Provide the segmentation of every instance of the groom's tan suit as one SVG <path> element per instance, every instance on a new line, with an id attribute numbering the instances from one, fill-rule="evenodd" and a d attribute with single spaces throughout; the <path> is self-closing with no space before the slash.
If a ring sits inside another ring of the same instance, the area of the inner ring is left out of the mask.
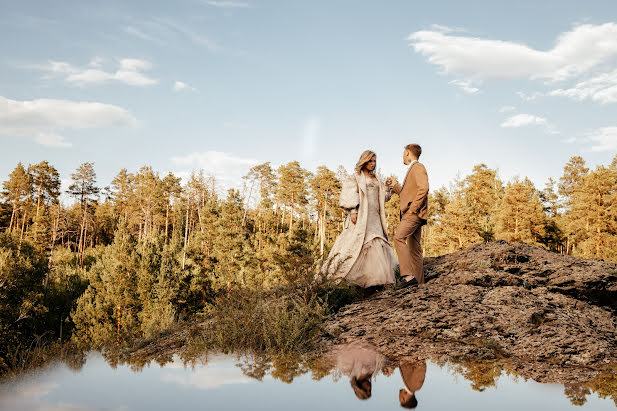
<path id="1" fill-rule="evenodd" d="M 426 222 L 428 218 L 428 196 L 429 186 L 427 173 L 423 164 L 415 161 L 410 164 L 402 186 L 396 183 L 392 188 L 395 193 L 399 194 L 400 204 L 401 220 L 394 237 L 394 243 L 400 266 L 400 273 L 402 277 L 413 275 L 420 285 L 424 283 L 421 240 L 421 228 Z"/>

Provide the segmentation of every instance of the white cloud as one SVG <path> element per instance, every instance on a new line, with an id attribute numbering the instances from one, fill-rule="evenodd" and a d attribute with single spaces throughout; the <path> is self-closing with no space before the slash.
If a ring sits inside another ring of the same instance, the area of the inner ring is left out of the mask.
<path id="1" fill-rule="evenodd" d="M 138 28 L 133 26 L 126 26 L 123 30 L 128 34 L 141 39 L 144 40 L 160 44 L 164 44 L 164 42 L 159 39 L 158 38 L 146 33 Z"/>
<path id="2" fill-rule="evenodd" d="M 137 121 L 126 109 L 112 105 L 94 102 L 80 102 L 64 100 L 46 99 L 40 99 L 28 101 L 16 101 L 0 96 L 0 134 L 12 136 L 31 138 L 41 144 L 49 146 L 67 147 L 72 145 L 58 131 L 68 129 L 76 129 L 95 128 L 109 126 L 119 126 L 136 125 Z"/>
<path id="3" fill-rule="evenodd" d="M 242 185 L 242 181 L 241 177 L 245 175 L 251 167 L 259 163 L 257 159 L 237 157 L 229 153 L 215 151 L 207 151 L 203 152 L 194 152 L 184 156 L 171 157 L 171 162 L 178 167 L 185 167 L 185 170 L 178 172 L 178 175 L 188 175 L 187 169 L 199 169 L 203 170 L 205 174 L 214 176 L 217 182 L 224 188 L 238 188 Z"/>
<path id="4" fill-rule="evenodd" d="M 204 1 L 205 4 L 215 7 L 222 8 L 249 8 L 250 6 L 249 4 L 244 2 L 226 1 Z"/>
<path id="5" fill-rule="evenodd" d="M 520 91 L 514 93 L 524 101 L 532 101 L 536 100 L 539 97 L 543 96 L 543 93 L 539 92 L 534 92 L 530 94 L 525 93 Z"/>
<path id="6" fill-rule="evenodd" d="M 506 119 L 501 125 L 501 127 L 508 128 L 514 128 L 532 125 L 546 125 L 547 123 L 546 119 L 541 117 L 536 116 L 529 114 L 517 114 Z"/>
<path id="7" fill-rule="evenodd" d="M 548 93 L 552 96 L 562 96 L 581 101 L 588 99 L 604 104 L 617 102 L 617 69 L 611 72 L 597 75 L 587 80 L 578 83 L 573 87 L 566 89 L 556 89 Z"/>
<path id="8" fill-rule="evenodd" d="M 516 108 L 513 106 L 504 106 L 499 109 L 500 114 L 501 113 L 504 113 L 509 112 L 516 111 Z"/>
<path id="9" fill-rule="evenodd" d="M 445 73 L 457 75 L 472 79 L 483 79 L 494 78 L 503 79 L 526 78 L 531 79 L 542 78 L 552 80 L 563 80 L 584 73 L 617 54 L 617 23 L 607 23 L 600 25 L 587 24 L 576 26 L 572 30 L 559 35 L 553 48 L 547 51 L 541 51 L 520 43 L 498 40 L 493 40 L 452 34 L 448 31 L 438 30 L 429 30 L 412 33 L 408 38 L 414 50 L 427 58 L 430 63 L 440 66 Z"/>
<path id="10" fill-rule="evenodd" d="M 545 119 L 546 118 L 524 113 L 511 116 L 501 123 L 501 128 L 516 128 L 528 126 L 533 126 L 537 125 L 544 126 L 547 133 L 550 134 L 559 134 L 555 127 Z"/>
<path id="11" fill-rule="evenodd" d="M 181 81 L 175 81 L 173 88 L 173 90 L 177 92 L 185 90 L 192 91 L 196 91 L 196 89 Z"/>
<path id="12" fill-rule="evenodd" d="M 459 87 L 465 92 L 469 94 L 474 94 L 478 92 L 479 92 L 479 88 L 473 87 L 473 83 L 469 80 L 453 80 L 448 83 Z"/>
<path id="13" fill-rule="evenodd" d="M 142 72 L 151 70 L 151 63 L 145 60 L 127 58 L 116 61 L 116 70 L 106 71 L 102 69 L 104 60 L 99 57 L 95 57 L 85 68 L 79 68 L 67 62 L 55 61 L 51 61 L 42 68 L 51 74 L 62 75 L 66 82 L 77 85 L 82 86 L 90 84 L 97 84 L 114 81 L 134 86 L 146 86 L 157 84 L 158 80 L 151 78 Z"/>
<path id="14" fill-rule="evenodd" d="M 593 144 L 591 147 L 591 151 L 599 152 L 610 151 L 617 152 L 617 126 L 612 127 L 606 127 L 600 128 L 591 132 L 586 135 L 587 139 Z"/>

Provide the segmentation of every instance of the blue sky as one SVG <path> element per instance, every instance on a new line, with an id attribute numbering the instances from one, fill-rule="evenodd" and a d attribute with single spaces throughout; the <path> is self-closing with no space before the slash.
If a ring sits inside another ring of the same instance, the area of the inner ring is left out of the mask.
<path id="1" fill-rule="evenodd" d="M 27 164 L 47 160 L 57 167 L 65 180 L 82 161 L 94 161 L 100 185 L 105 187 L 123 166 L 133 171 L 146 164 L 165 174 L 169 170 L 184 176 L 198 167 L 217 176 L 223 188 L 239 184 L 239 178 L 252 165 L 270 160 L 275 166 L 297 159 L 310 170 L 323 163 L 334 170 L 340 163 L 350 170 L 363 150 L 372 149 L 378 153 L 378 166 L 384 174 L 402 173 L 401 148 L 409 142 L 421 143 L 433 190 L 470 171 L 474 164 L 483 163 L 498 169 L 503 179 L 527 176 L 541 189 L 549 177 L 558 177 L 567 159 L 581 154 L 591 166 L 609 163 L 617 150 L 617 5 L 614 1 L 530 1 L 510 2 L 478 1 L 224 1 L 14 1 L 0 0 L 0 179 L 5 179 L 19 160 Z"/>

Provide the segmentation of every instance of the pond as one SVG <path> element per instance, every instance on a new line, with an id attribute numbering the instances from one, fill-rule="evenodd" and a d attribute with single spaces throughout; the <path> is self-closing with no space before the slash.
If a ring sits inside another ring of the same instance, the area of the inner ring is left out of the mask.
<path id="1" fill-rule="evenodd" d="M 99 353 L 90 353 L 77 365 L 59 361 L 36 370 L 2 381 L 0 385 L 0 410 L 12 411 L 33 410 L 263 410 L 368 410 L 401 409 L 401 401 L 420 410 L 569 410 L 612 410 L 616 408 L 613 400 L 599 398 L 595 393 L 587 393 L 583 405 L 575 405 L 564 393 L 564 385 L 542 384 L 496 372 L 485 386 L 465 378 L 470 372 L 453 363 L 440 364 L 419 359 L 389 360 L 368 348 L 342 346 L 323 358 L 306 363 L 265 360 L 250 356 L 209 355 L 197 361 L 186 362 L 175 356 L 161 365 L 154 362 L 144 365 L 122 364 L 107 360 Z"/>

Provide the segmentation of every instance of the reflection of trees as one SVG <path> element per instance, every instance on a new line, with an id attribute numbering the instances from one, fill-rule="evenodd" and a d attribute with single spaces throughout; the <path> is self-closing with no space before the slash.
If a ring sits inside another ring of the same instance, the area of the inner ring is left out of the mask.
<path id="1" fill-rule="evenodd" d="M 614 369 L 607 372 L 602 373 L 595 378 L 591 381 L 585 384 L 587 386 L 594 392 L 596 392 L 600 398 L 610 398 L 617 406 L 617 369 Z"/>
<path id="2" fill-rule="evenodd" d="M 276 379 L 288 384 L 294 381 L 293 379 L 308 372 L 308 369 L 303 365 L 305 365 L 301 358 L 288 355 L 284 355 L 282 356 L 274 356 L 272 359 L 272 367 L 271 376 Z"/>
<path id="3" fill-rule="evenodd" d="M 583 406 L 586 402 L 586 396 L 590 394 L 590 389 L 584 386 L 580 385 L 564 385 L 564 393 L 569 399 L 572 404 L 578 406 Z"/>
<path id="4" fill-rule="evenodd" d="M 482 392 L 487 388 L 496 386 L 497 379 L 500 377 L 504 369 L 503 361 L 497 360 L 496 359 L 479 361 L 477 360 L 467 358 L 459 362 L 455 362 L 454 370 L 465 378 L 471 382 L 472 389 Z"/>
<path id="5" fill-rule="evenodd" d="M 455 372 L 471 382 L 472 389 L 479 391 L 483 391 L 487 388 L 496 386 L 497 380 L 503 373 L 517 377 L 520 376 L 514 369 L 510 360 L 506 358 L 496 359 L 481 359 L 470 357 L 453 360 L 449 363 Z M 573 405 L 581 406 L 586 403 L 588 394 L 595 393 L 601 398 L 610 398 L 617 406 L 617 369 L 607 371 L 603 372 L 591 380 L 582 383 L 577 381 L 575 373 L 570 379 L 577 382 L 564 384 L 564 393 Z M 442 367 L 449 362 L 437 361 L 437 365 Z"/>
<path id="6" fill-rule="evenodd" d="M 309 355 L 298 353 L 294 354 L 266 355 L 255 355 L 244 357 L 238 366 L 246 376 L 260 381 L 269 373 L 271 377 L 287 384 L 292 383 L 295 378 L 310 372 L 313 380 L 319 380 L 326 376 L 330 375 L 332 368 L 332 364 L 322 355 Z"/>
<path id="7" fill-rule="evenodd" d="M 71 350 L 65 355 L 64 362 L 67 367 L 74 372 L 81 371 L 86 361 L 86 353 L 81 350 Z"/>
<path id="8" fill-rule="evenodd" d="M 260 356 L 255 355 L 250 358 L 246 357 L 237 365 L 242 370 L 243 374 L 251 378 L 261 381 L 271 368 L 271 365 L 267 358 Z"/>

